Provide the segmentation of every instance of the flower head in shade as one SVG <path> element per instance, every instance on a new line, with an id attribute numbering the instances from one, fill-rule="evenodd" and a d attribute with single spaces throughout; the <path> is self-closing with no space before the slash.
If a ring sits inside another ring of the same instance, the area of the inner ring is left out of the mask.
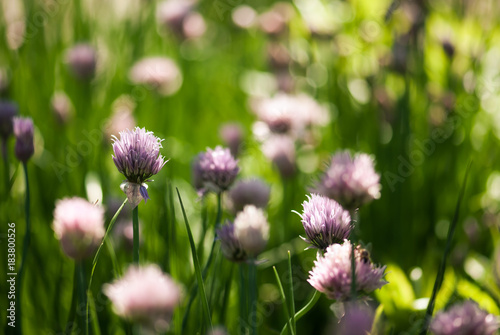
<path id="1" fill-rule="evenodd" d="M 104 209 L 89 202 L 82 198 L 75 197 L 71 198 L 67 198 L 57 201 L 54 213 L 54 217 L 53 228 L 57 237 L 60 241 L 63 251 L 70 257 L 76 260 L 80 260 L 89 256 L 96 250 L 104 235 Z"/>
<path id="2" fill-rule="evenodd" d="M 350 213 L 343 209 L 336 201 L 320 195 L 313 194 L 307 197 L 309 201 L 304 201 L 302 214 L 297 213 L 301 218 L 307 237 L 305 241 L 315 247 L 321 249 L 325 249 L 330 245 L 337 243 L 341 243 L 348 238 L 352 229 Z"/>
<path id="3" fill-rule="evenodd" d="M 145 182 L 151 177 L 159 172 L 167 162 L 160 153 L 162 139 L 156 137 L 153 133 L 142 128 L 137 127 L 132 131 L 126 129 L 120 133 L 120 140 L 112 135 L 114 153 L 113 160 L 120 173 L 122 173 L 129 181 L 122 185 L 122 189 L 127 195 L 131 203 L 134 207 L 140 202 L 143 197 L 146 202 L 149 198 Z"/>
<path id="4" fill-rule="evenodd" d="M 262 150 L 265 156 L 272 161 L 279 171 L 281 176 L 285 178 L 289 178 L 293 176 L 296 171 L 295 158 L 295 144 L 293 139 L 288 136 L 284 135 L 275 135 L 277 136 L 272 136 L 265 141 L 262 146 Z"/>
<path id="5" fill-rule="evenodd" d="M 247 260 L 247 254 L 243 249 L 238 239 L 234 236 L 235 225 L 227 220 L 226 224 L 217 229 L 217 234 L 219 241 L 220 239 L 222 253 L 227 259 L 233 262 L 242 262 Z"/>
<path id="6" fill-rule="evenodd" d="M 229 148 L 231 153 L 235 157 L 237 157 L 240 151 L 243 140 L 243 129 L 239 123 L 227 123 L 223 124 L 219 130 L 220 137 Z"/>
<path id="7" fill-rule="evenodd" d="M 345 304 L 345 313 L 337 325 L 335 334 L 342 335 L 365 335 L 370 333 L 372 326 L 374 318 L 374 311 L 366 304 L 362 302 L 350 302 Z"/>
<path id="8" fill-rule="evenodd" d="M 345 301 L 350 297 L 352 276 L 351 273 L 351 252 L 352 244 L 346 239 L 343 244 L 334 244 L 329 246 L 323 256 L 318 253 L 318 258 L 314 263 L 315 265 L 309 273 L 310 275 L 308 281 L 314 288 L 323 293 L 329 298 L 339 301 Z M 356 276 L 356 289 L 358 294 L 368 294 L 376 289 L 380 288 L 387 283 L 383 278 L 386 267 L 377 267 L 372 264 L 370 260 L 363 256 L 363 249 L 355 248 L 356 266 L 355 272 Z"/>
<path id="9" fill-rule="evenodd" d="M 97 58 L 95 49 L 89 44 L 81 43 L 82 44 L 77 44 L 67 51 L 66 56 L 66 61 L 72 73 L 78 78 L 84 80 L 90 79 L 94 76 L 96 67 L 96 60 Z"/>
<path id="10" fill-rule="evenodd" d="M 478 307 L 477 303 L 471 300 L 468 300 L 461 304 L 457 304 L 451 307 L 447 312 L 438 312 L 431 322 L 430 327 L 430 331 L 436 335 L 492 335 L 496 333 L 500 326 L 500 320 L 498 317 L 488 313 Z"/>
<path id="11" fill-rule="evenodd" d="M 269 224 L 263 210 L 251 205 L 247 205 L 236 217 L 234 223 L 234 235 L 241 245 L 244 251 L 251 257 L 255 257 L 263 251 L 269 239 Z"/>
<path id="12" fill-rule="evenodd" d="M 207 151 L 199 154 L 195 161 L 193 168 L 193 176 L 195 187 L 203 193 L 210 191 L 218 193 L 225 191 L 232 185 L 239 171 L 238 162 L 230 153 L 229 149 L 218 146 L 214 149 L 207 148 Z"/>
<path id="13" fill-rule="evenodd" d="M 129 77 L 132 82 L 137 85 L 145 85 L 152 89 L 156 90 L 160 95 L 172 95 L 178 91 L 182 84 L 182 75 L 177 65 L 170 58 L 162 57 L 148 57 L 140 60 L 134 64 L 129 73 Z"/>
<path id="14" fill-rule="evenodd" d="M 5 141 L 9 137 L 13 134 L 13 120 L 14 116 L 16 116 L 18 112 L 18 108 L 16 104 L 11 102 L 5 101 L 0 101 L 0 138 Z"/>
<path id="15" fill-rule="evenodd" d="M 69 97 L 63 92 L 55 92 L 51 99 L 51 108 L 54 115 L 59 124 L 66 124 L 71 117 L 73 113 L 73 106 L 71 101 Z"/>
<path id="16" fill-rule="evenodd" d="M 324 174 L 317 188 L 318 192 L 335 200 L 341 204 L 344 208 L 351 210 L 380 197 L 380 175 L 375 172 L 374 167 L 374 161 L 372 157 L 366 154 L 358 153 L 353 156 L 347 151 L 337 152 L 332 158 L 330 166 Z"/>
<path id="17" fill-rule="evenodd" d="M 116 280 L 111 284 L 106 284 L 103 289 L 104 293 L 109 297 L 112 302 L 115 313 L 121 317 L 140 324 L 144 325 L 157 332 L 163 332 L 167 330 L 175 307 L 179 304 L 182 296 L 180 287 L 168 275 L 163 273 L 157 265 L 147 265 L 140 267 L 132 266 L 128 268 L 126 272 L 122 278 Z"/>
<path id="18" fill-rule="evenodd" d="M 229 197 L 232 207 L 235 212 L 241 212 L 246 205 L 253 205 L 258 208 L 265 208 L 269 202 L 270 196 L 270 187 L 260 179 L 249 179 L 247 180 L 243 180 L 236 183 L 229 192 Z"/>
<path id="19" fill-rule="evenodd" d="M 27 118 L 15 117 L 13 121 L 13 125 L 15 137 L 16 137 L 15 152 L 16 157 L 22 162 L 27 162 L 34 152 L 34 144 L 33 140 L 34 132 L 34 127 L 33 122 L 31 118 Z"/>

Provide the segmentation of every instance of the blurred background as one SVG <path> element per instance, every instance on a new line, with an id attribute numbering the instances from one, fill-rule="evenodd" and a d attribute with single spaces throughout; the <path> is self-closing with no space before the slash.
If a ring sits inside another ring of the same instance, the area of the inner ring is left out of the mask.
<path id="1" fill-rule="evenodd" d="M 388 265 L 387 285 L 375 293 L 371 305 L 383 304 L 383 330 L 395 334 L 415 332 L 430 295 L 468 162 L 473 162 L 448 265 L 436 309 L 471 296 L 490 313 L 500 314 L 500 253 L 499 244 L 500 178 L 499 153 L 500 129 L 500 3 L 493 0 L 428 1 L 354 0 L 297 0 L 289 2 L 226 0 L 174 0 L 162 1 L 130 0 L 2 0 L 0 14 L 0 93 L 3 109 L 8 102 L 16 104 L 19 115 L 32 117 L 35 125 L 35 154 L 29 162 L 33 235 L 24 284 L 24 330 L 26 334 L 59 334 L 66 329 L 73 290 L 74 263 L 63 254 L 51 228 L 55 200 L 76 195 L 105 205 L 110 218 L 124 198 L 119 186 L 123 179 L 112 162 L 111 136 L 126 128 L 144 127 L 164 139 L 162 154 L 170 160 L 149 186 L 150 201 L 140 206 L 142 233 L 141 258 L 158 264 L 187 289 L 193 282 L 193 268 L 175 188 L 180 190 L 202 259 L 206 258 L 214 234 L 210 232 L 202 239 L 202 221 L 215 221 L 216 201 L 214 194 L 201 201 L 191 183 L 191 163 L 196 154 L 217 145 L 229 146 L 239 160 L 240 178 L 261 178 L 271 189 L 267 211 L 271 229 L 270 240 L 259 269 L 260 334 L 278 333 L 285 321 L 272 266 L 286 274 L 287 249 L 292 253 L 296 306 L 302 307 L 314 290 L 306 281 L 315 255 L 299 237 L 304 232 L 297 212 L 334 152 L 341 149 L 373 154 L 382 185 L 381 197 L 359 210 L 358 238 L 370 244 L 373 262 Z M 14 157 L 14 139 L 5 140 L 0 208 L 2 255 L 6 249 L 6 222 L 16 222 L 18 260 L 25 223 L 23 208 L 25 188 L 21 164 Z M 101 285 L 114 279 L 109 258 L 105 252 L 96 270 L 93 287 L 102 334 L 124 334 L 126 328 L 114 314 L 106 297 L 100 293 Z M 306 129 L 298 136 L 270 139 L 269 132 L 280 133 L 266 117 L 265 108 L 282 103 L 310 116 Z M 333 334 L 336 322 L 333 303 L 323 297 L 310 314 L 297 323 L 298 334 Z M 234 277 L 227 315 L 214 315 L 214 322 L 225 324 L 230 334 L 237 334 L 238 298 L 236 271 L 229 262 L 220 262 L 220 273 Z M 116 230 L 112 238 L 121 265 L 130 262 L 131 254 L 124 228 Z M 199 302 L 194 303 L 187 334 L 193 334 L 202 315 Z M 186 306 L 186 302 L 175 312 L 171 334 L 178 334 Z M 229 203 L 224 202 L 224 218 L 235 218 Z M 4 293 L 6 271 L 0 271 L 0 283 Z M 0 325 L 4 328 L 7 312 L 2 308 Z M 130 219 L 130 213 L 123 213 L 123 228 Z M 6 269 L 7 257 L 0 258 L 1 269 Z M 2 307 L 8 297 L 0 295 Z"/>

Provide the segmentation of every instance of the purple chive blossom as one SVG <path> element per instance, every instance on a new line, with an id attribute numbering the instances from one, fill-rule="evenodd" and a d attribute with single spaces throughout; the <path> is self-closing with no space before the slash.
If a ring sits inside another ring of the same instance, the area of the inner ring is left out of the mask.
<path id="1" fill-rule="evenodd" d="M 431 322 L 430 327 L 430 331 L 436 335 L 492 335 L 496 333 L 500 326 L 500 319 L 492 314 L 489 314 L 485 311 L 479 308 L 476 302 L 469 299 L 462 304 L 457 304 L 451 307 L 447 312 L 438 312 Z"/>
<path id="2" fill-rule="evenodd" d="M 362 302 L 350 302 L 345 304 L 345 312 L 344 316 L 340 319 L 338 325 L 337 325 L 335 334 L 340 335 L 365 335 L 370 333 L 372 326 L 374 318 L 374 311 L 366 304 Z"/>
<path id="3" fill-rule="evenodd" d="M 235 227 L 233 223 L 226 221 L 226 224 L 217 229 L 217 236 L 221 243 L 221 249 L 224 256 L 229 260 L 233 262 L 242 262 L 246 261 L 247 257 L 246 253 L 243 249 L 239 241 L 234 234 L 234 229 Z"/>
<path id="4" fill-rule="evenodd" d="M 96 68 L 97 58 L 96 51 L 90 44 L 80 43 L 82 44 L 77 44 L 67 51 L 66 57 L 66 61 L 72 73 L 78 78 L 82 80 L 86 80 L 90 79 L 94 76 Z"/>
<path id="5" fill-rule="evenodd" d="M 149 198 L 145 182 L 152 176 L 158 173 L 167 162 L 160 153 L 162 139 L 156 137 L 153 133 L 142 128 L 136 127 L 133 131 L 127 130 L 120 132 L 120 139 L 112 136 L 114 153 L 113 160 L 120 173 L 121 173 L 127 178 L 128 182 L 122 184 L 122 189 L 127 195 L 132 205 L 137 205 L 142 197 L 146 202 Z"/>
<path id="6" fill-rule="evenodd" d="M 323 196 L 312 194 L 311 196 L 307 196 L 308 200 L 303 202 L 303 214 L 296 213 L 301 217 L 307 238 L 303 238 L 306 242 L 319 249 L 325 249 L 330 245 L 337 243 L 341 243 L 349 237 L 352 228 L 350 215 L 348 211 L 343 209 L 338 203 L 333 200 Z"/>
<path id="7" fill-rule="evenodd" d="M 318 254 L 318 258 L 314 263 L 315 265 L 309 273 L 310 275 L 308 281 L 314 288 L 323 293 L 330 299 L 341 301 L 345 301 L 350 298 L 351 290 L 351 243 L 346 239 L 343 244 L 333 244 L 326 249 L 324 256 Z M 356 284 L 357 294 L 368 294 L 375 290 L 388 283 L 383 279 L 386 266 L 380 267 L 374 266 L 369 259 L 361 256 L 362 250 L 355 248 L 356 262 Z"/>
<path id="8" fill-rule="evenodd" d="M 179 305 L 182 295 L 181 289 L 169 275 L 163 273 L 157 265 L 148 265 L 140 267 L 133 266 L 128 269 L 122 278 L 116 280 L 111 284 L 105 284 L 103 290 L 112 302 L 115 313 L 121 317 L 143 325 L 155 333 L 165 332 L 168 328 L 175 307 Z"/>
<path id="9" fill-rule="evenodd" d="M 0 101 L 0 135 L 1 139 L 5 141 L 9 137 L 13 134 L 13 118 L 18 114 L 18 109 L 17 104 L 5 101 Z"/>
<path id="10" fill-rule="evenodd" d="M 229 149 L 218 146 L 214 149 L 207 148 L 207 151 L 200 153 L 196 159 L 193 169 L 195 186 L 199 189 L 202 194 L 211 191 L 216 193 L 220 193 L 227 190 L 233 183 L 239 171 L 238 162 L 230 153 Z"/>
<path id="11" fill-rule="evenodd" d="M 246 205 L 253 205 L 259 208 L 265 208 L 269 202 L 270 194 L 270 187 L 265 183 L 261 180 L 257 179 L 250 179 L 237 182 L 232 188 L 229 192 L 229 198 L 231 202 L 234 212 L 241 212 Z"/>
<path id="12" fill-rule="evenodd" d="M 57 201 L 54 213 L 54 218 L 53 227 L 56 236 L 60 241 L 62 248 L 66 255 L 76 260 L 81 260 L 89 256 L 96 250 L 104 235 L 104 209 L 91 203 L 86 200 L 81 198 L 74 197 L 60 200 Z"/>
<path id="13" fill-rule="evenodd" d="M 34 127 L 33 122 L 31 118 L 25 118 L 15 117 L 13 121 L 13 126 L 15 137 L 16 137 L 15 152 L 16 157 L 22 162 L 27 162 L 34 152 L 34 140 L 33 142 Z"/>
<path id="14" fill-rule="evenodd" d="M 353 156 L 347 151 L 343 151 L 335 154 L 332 158 L 331 163 L 317 187 L 319 193 L 337 201 L 346 209 L 351 210 L 380 197 L 380 175 L 375 172 L 374 167 L 374 161 L 372 157 L 366 154 L 358 153 Z"/>

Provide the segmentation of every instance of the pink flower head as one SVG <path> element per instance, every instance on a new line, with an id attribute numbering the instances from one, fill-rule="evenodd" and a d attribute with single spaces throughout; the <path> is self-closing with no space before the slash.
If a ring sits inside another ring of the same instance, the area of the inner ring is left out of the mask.
<path id="1" fill-rule="evenodd" d="M 96 68 L 97 58 L 96 52 L 94 48 L 89 44 L 81 43 L 82 44 L 77 44 L 67 51 L 66 57 L 66 61 L 69 67 L 72 72 L 78 79 L 85 80 L 89 80 L 94 76 Z"/>
<path id="2" fill-rule="evenodd" d="M 179 305 L 181 298 L 181 289 L 173 280 L 169 275 L 163 273 L 159 267 L 155 265 L 138 266 L 133 266 L 129 267 L 123 277 L 114 281 L 113 283 L 104 285 L 103 290 L 112 302 L 115 313 L 121 317 L 144 325 L 157 332 L 164 332 L 168 327 L 175 307 Z"/>
<path id="3" fill-rule="evenodd" d="M 76 260 L 80 260 L 89 256 L 96 250 L 104 235 L 104 209 L 81 198 L 73 197 L 56 201 L 56 207 L 54 211 L 54 217 L 53 228 L 57 237 L 60 241 L 63 251 L 70 257 Z"/>
<path id="4" fill-rule="evenodd" d="M 178 91 L 182 84 L 182 74 L 175 62 L 169 58 L 163 57 L 148 57 L 140 60 L 134 64 L 129 73 L 129 77 L 132 83 L 139 85 L 146 85 L 147 87 L 155 90 L 162 95 L 166 95 L 167 96 L 172 95 Z"/>
<path id="5" fill-rule="evenodd" d="M 478 307 L 477 303 L 471 300 L 468 300 L 461 304 L 457 304 L 451 307 L 447 312 L 438 312 L 431 322 L 430 327 L 430 331 L 436 335 L 492 335 L 496 333 L 500 326 L 500 320 L 498 317 L 488 313 Z"/>
<path id="6" fill-rule="evenodd" d="M 269 225 L 267 218 L 262 210 L 252 205 L 249 205 L 244 208 L 242 212 L 239 212 L 234 221 L 234 236 L 239 242 L 245 252 L 251 257 L 255 257 L 264 250 L 269 238 Z"/>
<path id="7" fill-rule="evenodd" d="M 239 171 L 238 162 L 230 153 L 229 149 L 218 146 L 214 149 L 207 148 L 207 151 L 199 154 L 193 166 L 193 177 L 195 186 L 202 194 L 211 191 L 216 193 L 220 193 L 227 190 L 233 183 Z"/>
<path id="8" fill-rule="evenodd" d="M 350 213 L 343 209 L 336 201 L 320 195 L 312 194 L 311 196 L 307 196 L 308 200 L 303 202 L 303 214 L 296 213 L 301 217 L 307 238 L 305 241 L 320 249 L 325 249 L 329 246 L 335 243 L 341 243 L 348 238 L 352 229 Z"/>
<path id="9" fill-rule="evenodd" d="M 341 301 L 349 300 L 351 293 L 351 283 L 352 279 L 351 268 L 351 252 L 352 244 L 346 239 L 343 244 L 333 244 L 328 247 L 323 257 L 318 253 L 318 258 L 314 263 L 315 265 L 309 273 L 310 275 L 308 281 L 314 288 L 323 293 L 330 299 Z M 370 260 L 363 256 L 364 249 L 355 248 L 356 278 L 356 290 L 358 294 L 368 294 L 376 289 L 380 288 L 387 283 L 383 278 L 386 266 L 378 267 L 374 266 Z"/>
<path id="10" fill-rule="evenodd" d="M 338 202 L 345 208 L 351 210 L 380 197 L 380 175 L 375 172 L 374 167 L 374 160 L 371 156 L 361 153 L 356 153 L 353 158 L 348 151 L 337 152 L 332 158 L 330 166 L 324 174 L 317 188 L 318 192 Z"/>

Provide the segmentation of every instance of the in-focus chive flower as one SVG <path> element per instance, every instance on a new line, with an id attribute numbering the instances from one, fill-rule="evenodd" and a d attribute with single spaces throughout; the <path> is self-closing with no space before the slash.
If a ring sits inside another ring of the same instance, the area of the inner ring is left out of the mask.
<path id="1" fill-rule="evenodd" d="M 461 304 L 456 304 L 446 311 L 437 313 L 431 322 L 430 327 L 430 331 L 436 335 L 491 335 L 496 334 L 500 326 L 500 321 L 499 317 L 488 313 L 478 307 L 477 303 L 471 300 L 468 300 Z"/>
<path id="2" fill-rule="evenodd" d="M 244 208 L 242 212 L 239 212 L 234 221 L 234 235 L 239 242 L 244 251 L 248 254 L 250 258 L 254 258 L 264 250 L 267 244 L 269 237 L 269 224 L 263 210 L 251 205 L 249 205 Z"/>
<path id="3" fill-rule="evenodd" d="M 363 302 L 350 302 L 345 304 L 345 312 L 344 316 L 340 319 L 338 324 L 336 328 L 335 334 L 340 335 L 366 335 L 370 333 L 372 326 L 374 318 L 374 312 L 368 305 Z"/>
<path id="4" fill-rule="evenodd" d="M 332 157 L 330 165 L 317 186 L 317 192 L 337 201 L 345 208 L 349 210 L 359 208 L 360 206 L 380 197 L 380 175 L 375 172 L 374 167 L 374 160 L 371 156 L 361 153 L 356 153 L 353 158 L 348 151 L 342 151 L 337 153 Z"/>
<path id="5" fill-rule="evenodd" d="M 319 249 L 325 249 L 329 246 L 335 243 L 341 243 L 348 238 L 352 229 L 350 213 L 335 201 L 326 197 L 314 194 L 310 196 L 307 196 L 308 200 L 303 202 L 303 214 L 293 211 L 300 216 L 306 233 L 307 238 L 303 238 L 306 242 Z"/>
<path id="6" fill-rule="evenodd" d="M 243 249 L 239 241 L 234 234 L 235 225 L 227 220 L 225 225 L 220 226 L 217 230 L 217 234 L 219 241 L 220 239 L 222 253 L 227 259 L 233 262 L 243 262 L 247 260 L 247 254 Z"/>
<path id="7" fill-rule="evenodd" d="M 121 138 L 119 139 L 112 135 L 114 153 L 113 160 L 120 173 L 121 173 L 128 179 L 121 186 L 133 207 L 137 206 L 143 198 L 146 202 L 149 198 L 145 182 L 150 181 L 148 179 L 159 172 L 167 162 L 160 153 L 162 139 L 156 137 L 153 133 L 142 128 L 137 127 L 132 131 L 127 129 L 119 133 Z"/>
<path id="8" fill-rule="evenodd" d="M 71 198 L 67 198 L 57 201 L 54 213 L 54 217 L 53 228 L 57 237 L 60 241 L 63 250 L 67 256 L 76 260 L 81 260 L 91 255 L 98 247 L 105 233 L 104 226 L 104 209 L 91 203 L 84 199 L 76 197 Z"/>
<path id="9" fill-rule="evenodd" d="M 95 49 L 90 45 L 85 43 L 81 43 L 75 45 L 67 51 L 66 56 L 66 61 L 71 71 L 78 79 L 85 80 L 89 80 L 94 76 L 96 68 L 97 58 Z"/>
<path id="10" fill-rule="evenodd" d="M 202 194 L 210 192 L 220 193 L 229 189 L 229 188 L 233 183 L 239 171 L 238 162 L 230 153 L 229 149 L 218 146 L 214 149 L 207 148 L 207 151 L 199 154 L 196 158 L 193 167 L 193 175 L 194 185 L 198 190 Z"/>
<path id="11" fill-rule="evenodd" d="M 34 128 L 33 122 L 31 118 L 26 118 L 14 117 L 13 124 L 14 132 L 16 139 L 15 150 L 15 154 L 18 160 L 25 163 L 31 158 L 34 152 L 34 144 L 33 140 Z"/>
<path id="12" fill-rule="evenodd" d="M 343 244 L 334 244 L 328 247 L 323 256 L 319 254 L 314 267 L 309 273 L 310 275 L 308 281 L 314 288 L 323 293 L 330 299 L 334 299 L 338 301 L 343 301 L 348 300 L 351 296 L 351 283 L 352 279 L 351 266 L 351 243 L 346 239 Z M 356 268 L 355 270 L 357 295 L 368 294 L 377 289 L 388 283 L 383 279 L 386 266 L 380 267 L 373 265 L 371 261 L 365 257 L 361 249 L 355 248 L 355 255 Z"/>
<path id="13" fill-rule="evenodd" d="M 0 138 L 4 141 L 8 139 L 13 133 L 13 119 L 18 113 L 18 108 L 16 104 L 11 102 L 5 101 L 0 101 Z"/>
<path id="14" fill-rule="evenodd" d="M 235 184 L 228 193 L 232 208 L 236 212 L 241 212 L 246 205 L 253 205 L 259 208 L 265 208 L 269 202 L 270 196 L 270 187 L 260 179 L 249 179 L 247 180 L 242 180 L 235 183 Z"/>
<path id="15" fill-rule="evenodd" d="M 121 317 L 145 326 L 155 333 L 161 333 L 167 330 L 175 307 L 179 305 L 182 295 L 181 289 L 169 275 L 163 273 L 159 267 L 155 265 L 138 266 L 133 266 L 129 267 L 123 277 L 114 281 L 113 283 L 104 285 L 103 290 L 112 302 L 115 313 Z"/>

